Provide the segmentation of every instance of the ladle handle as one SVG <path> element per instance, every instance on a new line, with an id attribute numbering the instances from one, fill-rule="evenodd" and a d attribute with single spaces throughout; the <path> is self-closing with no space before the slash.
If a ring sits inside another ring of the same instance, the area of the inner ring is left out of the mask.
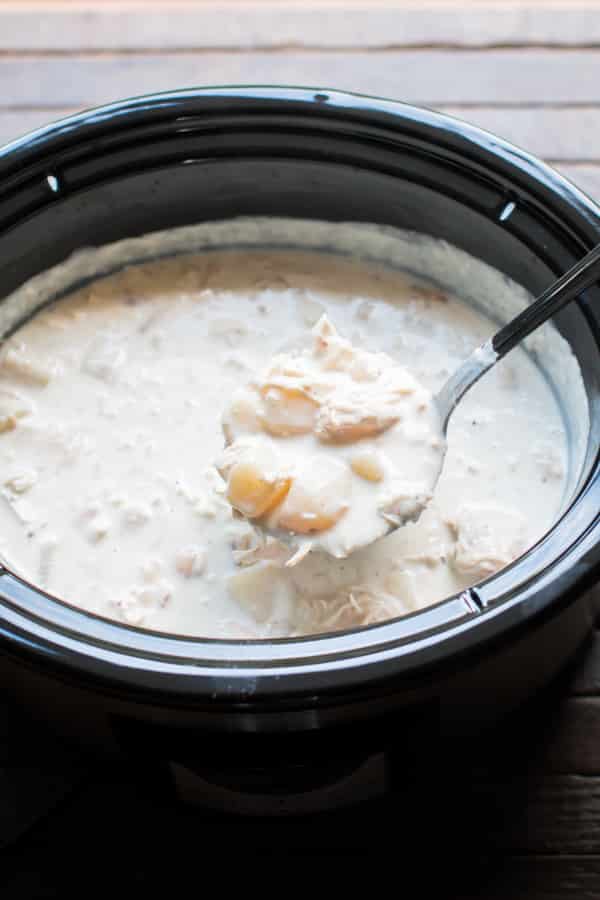
<path id="1" fill-rule="evenodd" d="M 497 355 L 497 359 L 501 358 L 565 305 L 600 278 L 600 245 L 597 245 L 539 296 L 534 302 L 498 331 L 492 339 L 492 347 Z"/>
<path id="2" fill-rule="evenodd" d="M 503 327 L 491 338 L 473 352 L 450 377 L 435 397 L 444 432 L 451 414 L 461 398 L 495 363 L 559 310 L 584 290 L 600 279 L 600 245 L 597 245 L 549 287 L 529 306 Z"/>

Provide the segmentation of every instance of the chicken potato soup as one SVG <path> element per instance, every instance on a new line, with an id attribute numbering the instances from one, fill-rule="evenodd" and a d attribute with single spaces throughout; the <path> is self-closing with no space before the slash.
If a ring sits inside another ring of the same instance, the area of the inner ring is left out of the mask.
<path id="1" fill-rule="evenodd" d="M 262 638 L 310 634 L 367 625 L 425 607 L 480 581 L 510 563 L 548 530 L 561 505 L 567 461 L 566 438 L 557 402 L 547 381 L 523 349 L 515 350 L 471 391 L 452 417 L 443 471 L 433 496 L 420 518 L 362 548 L 353 535 L 365 522 L 374 538 L 388 530 L 380 511 L 397 516 L 406 497 L 417 499 L 442 450 L 431 416 L 431 397 L 461 360 L 495 329 L 494 323 L 449 292 L 383 264 L 322 251 L 249 248 L 187 253 L 132 265 L 98 279 L 41 310 L 5 341 L 0 354 L 0 559 L 6 567 L 68 603 L 127 624 L 181 634 L 226 638 Z M 347 416 L 342 400 L 325 414 L 310 392 L 298 391 L 299 379 L 309 376 L 324 384 L 323 363 L 312 358 L 334 334 L 346 363 L 338 371 L 332 362 L 327 377 L 364 399 L 363 418 Z M 277 522 L 319 539 L 289 566 L 291 547 L 255 524 L 267 511 Z M 293 475 L 263 455 L 257 481 L 252 440 L 271 437 L 266 451 L 285 457 L 292 446 L 302 448 L 303 462 Z M 304 370 L 284 368 L 288 360 L 305 360 Z"/>

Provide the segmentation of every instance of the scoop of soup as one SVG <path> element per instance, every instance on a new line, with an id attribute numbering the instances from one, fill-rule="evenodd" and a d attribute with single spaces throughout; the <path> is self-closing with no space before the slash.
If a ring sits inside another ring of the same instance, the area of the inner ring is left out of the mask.
<path id="1" fill-rule="evenodd" d="M 280 354 L 244 388 L 236 392 L 224 415 L 223 425 L 228 447 L 217 467 L 227 483 L 227 499 L 236 510 L 263 528 L 285 535 L 298 548 L 286 565 L 295 564 L 311 550 L 320 549 L 341 559 L 409 520 L 415 520 L 429 502 L 442 465 L 445 445 L 433 396 L 406 369 L 396 364 L 388 355 L 359 348 L 340 336 L 326 314 L 315 324 L 310 345 L 304 352 Z"/>

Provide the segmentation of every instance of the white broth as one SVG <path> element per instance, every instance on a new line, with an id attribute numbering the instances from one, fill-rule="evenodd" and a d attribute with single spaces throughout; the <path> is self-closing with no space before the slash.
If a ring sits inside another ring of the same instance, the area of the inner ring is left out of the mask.
<path id="1" fill-rule="evenodd" d="M 418 520 L 341 560 L 313 551 L 290 569 L 276 540 L 266 538 L 245 519 L 234 517 L 215 463 L 223 449 L 221 416 L 231 397 L 275 356 L 307 346 L 313 326 L 324 315 L 358 348 L 385 353 L 434 393 L 460 361 L 495 329 L 492 322 L 450 294 L 385 266 L 327 253 L 250 249 L 202 252 L 142 263 L 99 279 L 39 312 L 5 342 L 0 355 L 0 558 L 7 567 L 69 603 L 98 614 L 144 628 L 197 636 L 261 638 L 308 634 L 368 624 L 423 608 L 484 578 L 511 562 L 550 528 L 562 501 L 567 461 L 566 437 L 557 403 L 546 380 L 523 349 L 514 351 L 470 392 L 451 419 L 444 469 L 431 503 Z"/>

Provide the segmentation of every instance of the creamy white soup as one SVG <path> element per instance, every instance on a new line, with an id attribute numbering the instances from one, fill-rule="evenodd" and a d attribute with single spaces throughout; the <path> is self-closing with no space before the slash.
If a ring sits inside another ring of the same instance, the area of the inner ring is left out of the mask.
<path id="1" fill-rule="evenodd" d="M 495 329 L 492 322 L 449 293 L 384 265 L 332 254 L 283 249 L 207 251 L 133 265 L 96 281 L 39 312 L 4 343 L 0 355 L 0 560 L 7 567 L 69 603 L 134 626 L 189 635 L 230 638 L 262 638 L 310 634 L 369 624 L 428 606 L 491 575 L 514 560 L 549 528 L 561 504 L 567 460 L 566 439 L 557 402 L 547 382 L 525 351 L 516 349 L 470 392 L 451 419 L 444 469 L 431 501 L 418 520 L 339 560 L 317 548 L 289 567 L 289 548 L 231 509 L 225 480 L 215 465 L 224 451 L 223 416 L 239 392 L 278 355 L 301 354 L 314 342 L 314 328 L 324 317 L 355 349 L 385 355 L 410 373 L 430 398 L 461 360 Z M 360 443 L 327 442 L 327 460 L 356 466 L 343 491 L 379 490 L 378 468 L 394 470 L 394 449 L 374 439 L 361 459 Z M 412 447 L 415 473 L 434 446 L 423 420 L 411 415 L 402 426 L 403 452 Z M 308 490 L 321 474 L 309 466 L 304 473 Z"/>

